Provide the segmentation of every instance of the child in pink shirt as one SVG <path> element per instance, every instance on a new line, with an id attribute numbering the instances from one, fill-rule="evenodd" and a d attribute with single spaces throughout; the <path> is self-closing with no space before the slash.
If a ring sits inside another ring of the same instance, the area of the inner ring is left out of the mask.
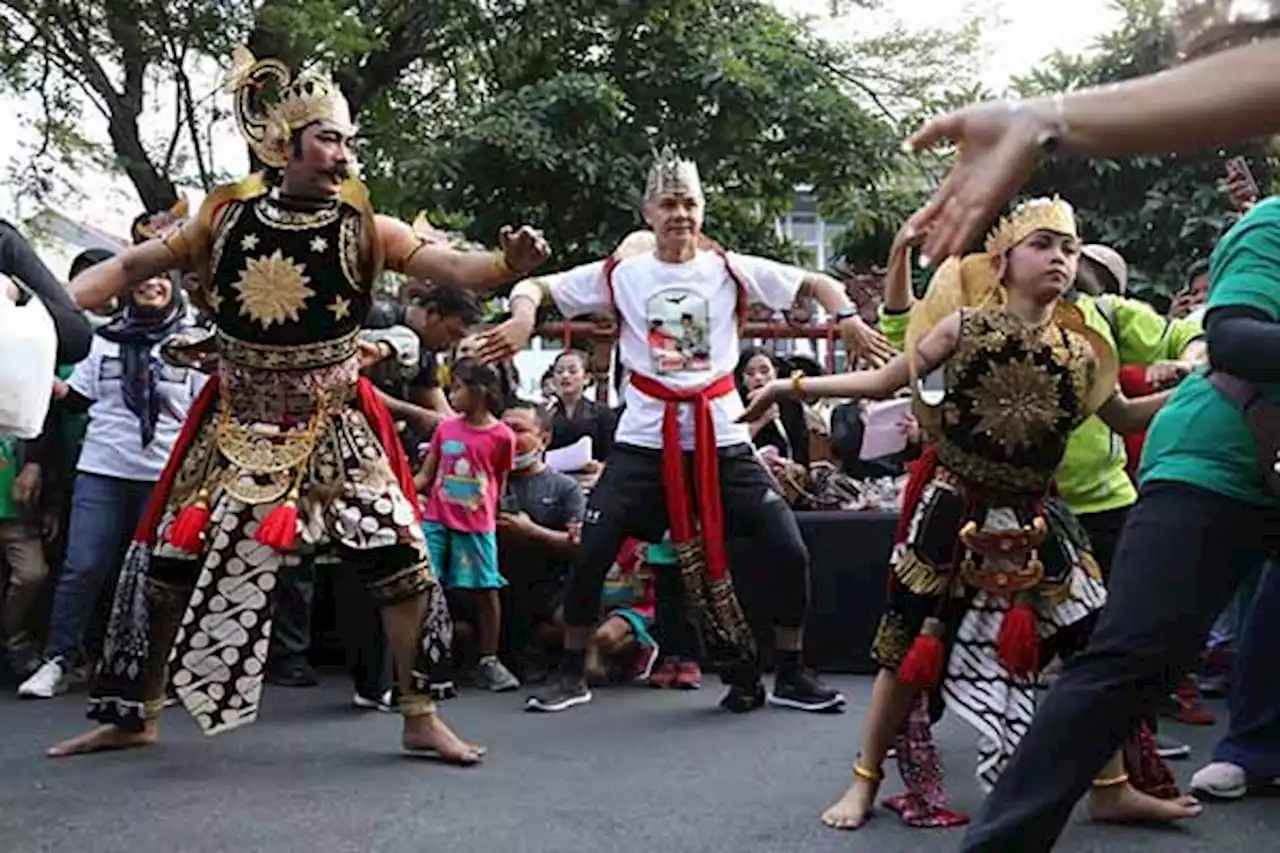
<path id="1" fill-rule="evenodd" d="M 423 526 L 431 562 L 446 590 L 470 590 L 477 600 L 480 661 L 477 684 L 493 691 L 518 690 L 519 680 L 497 659 L 501 614 L 499 590 L 508 584 L 499 569 L 495 531 L 498 506 L 508 473 L 512 470 L 515 451 L 515 433 L 497 418 L 501 408 L 501 393 L 497 373 L 476 359 L 463 357 L 453 365 L 449 401 L 460 416 L 440 422 L 434 433 L 421 470 L 416 478 L 419 490 L 427 494 Z"/>

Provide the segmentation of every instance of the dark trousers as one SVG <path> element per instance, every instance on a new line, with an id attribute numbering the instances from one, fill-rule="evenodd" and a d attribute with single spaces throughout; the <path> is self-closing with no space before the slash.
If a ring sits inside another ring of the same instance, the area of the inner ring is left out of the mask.
<path id="1" fill-rule="evenodd" d="M 590 497 L 585 514 L 582 541 L 571 572 L 564 605 L 566 623 L 585 629 L 598 623 L 603 580 L 627 536 L 650 542 L 660 541 L 669 525 L 663 488 L 661 451 L 618 444 L 610 455 L 604 473 Z M 784 628 L 802 628 L 807 608 L 809 556 L 796 519 L 748 444 L 719 449 L 720 493 L 724 512 L 726 537 L 748 537 L 770 567 L 774 624 Z M 692 462 L 692 454 L 686 454 L 686 463 Z"/>
<path id="2" fill-rule="evenodd" d="M 369 594 L 359 573 L 354 567 L 344 564 L 326 564 L 320 569 L 328 572 L 332 583 L 335 625 L 342 643 L 347 665 L 357 692 L 372 699 L 390 687 L 392 681 L 391 664 L 378 608 Z M 278 579 L 268 665 L 276 669 L 306 661 L 311 647 L 316 568 L 310 560 L 300 565 L 282 570 Z"/>
<path id="3" fill-rule="evenodd" d="M 272 632 L 267 664 L 274 670 L 307 661 L 312 642 L 312 621 L 315 592 L 315 566 L 309 559 L 299 565 L 283 568 L 278 575 L 275 593 L 275 608 L 272 625 Z"/>
<path id="4" fill-rule="evenodd" d="M 1090 543 L 1090 550 L 1102 573 L 1104 582 L 1109 579 L 1111 566 L 1130 507 L 1128 506 L 1105 511 L 1077 515 L 1077 520 L 1088 536 Z"/>
<path id="5" fill-rule="evenodd" d="M 1050 849 L 1090 782 L 1129 735 L 1137 721 L 1152 716 L 1173 682 L 1194 662 L 1213 623 L 1243 578 L 1263 560 L 1274 541 L 1269 535 L 1279 517 L 1274 511 L 1245 504 L 1199 488 L 1177 483 L 1155 483 L 1145 488 L 1138 503 L 1131 508 L 1113 560 L 1108 587 L 1109 601 L 1085 650 L 1070 659 L 1034 716 L 1032 724 L 964 840 L 962 850 L 972 853 L 1017 853 Z"/>
<path id="6" fill-rule="evenodd" d="M 1280 669 L 1275 662 L 1275 656 L 1280 649 L 1280 571 L 1273 565 L 1264 569 L 1256 598 L 1245 606 L 1249 608 L 1234 665 L 1229 696 L 1230 730 L 1214 749 L 1213 759 L 1242 767 L 1250 780 L 1267 782 L 1280 777 Z"/>

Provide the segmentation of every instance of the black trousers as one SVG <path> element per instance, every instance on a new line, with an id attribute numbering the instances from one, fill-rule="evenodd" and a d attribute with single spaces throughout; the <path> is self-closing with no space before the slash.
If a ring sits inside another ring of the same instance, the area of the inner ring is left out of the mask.
<path id="1" fill-rule="evenodd" d="M 604 473 L 590 497 L 585 514 L 581 545 L 570 574 L 564 608 L 566 623 L 579 628 L 593 627 L 598 620 L 604 579 L 626 537 L 652 542 L 660 541 L 669 525 L 663 488 L 661 451 L 618 444 L 609 456 Z M 720 492 L 724 512 L 726 537 L 747 537 L 770 566 L 774 623 L 783 628 L 802 628 L 808 604 L 808 552 L 793 513 L 748 444 L 719 449 Z M 691 464 L 692 454 L 686 453 L 686 462 Z"/>
<path id="2" fill-rule="evenodd" d="M 1260 563 L 1275 543 L 1277 511 L 1245 504 L 1200 488 L 1176 483 L 1154 483 L 1143 490 L 1140 500 L 1130 510 L 1113 559 L 1108 587 L 1109 601 L 1085 650 L 1071 658 L 1034 716 L 1030 729 L 965 837 L 961 850 L 971 853 L 1020 853 L 1050 849 L 1091 781 L 1128 736 L 1137 721 L 1153 716 L 1168 688 L 1197 657 L 1214 622 L 1243 578 Z"/>
<path id="3" fill-rule="evenodd" d="M 1077 520 L 1084 529 L 1090 539 L 1090 550 L 1102 573 L 1104 581 L 1109 579 L 1111 566 L 1130 507 L 1127 506 L 1106 511 L 1076 515 Z"/>
<path id="4" fill-rule="evenodd" d="M 392 685 L 393 674 L 379 609 L 368 592 L 359 572 L 351 565 L 330 563 L 318 568 L 329 573 L 334 605 L 334 622 L 343 646 L 346 663 L 356 690 L 366 697 L 378 696 Z M 317 567 L 308 559 L 300 565 L 284 569 L 278 576 L 272 634 L 268 655 L 269 666 L 278 668 L 307 661 L 312 644 L 314 600 Z"/>

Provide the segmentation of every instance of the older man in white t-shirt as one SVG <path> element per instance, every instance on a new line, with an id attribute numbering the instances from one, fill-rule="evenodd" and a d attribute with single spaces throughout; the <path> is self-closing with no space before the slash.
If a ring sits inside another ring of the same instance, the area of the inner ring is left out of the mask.
<path id="1" fill-rule="evenodd" d="M 801 647 L 808 592 L 808 554 L 792 512 L 755 456 L 731 374 L 740 349 L 739 324 L 749 302 L 784 310 L 800 297 L 815 298 L 837 319 L 849 350 L 874 357 L 888 354 L 887 344 L 858 318 L 843 288 L 829 277 L 765 259 L 713 249 L 702 235 L 704 199 L 695 165 L 668 152 L 661 154 L 648 175 L 644 216 L 652 232 L 632 235 L 612 258 L 516 285 L 511 297 L 513 318 L 487 335 L 481 355 L 496 360 L 524 348 L 533 330 L 537 308 L 548 295 L 565 317 L 613 311 L 618 315 L 621 362 L 630 375 L 613 450 L 586 510 L 582 540 L 565 597 L 566 657 L 559 680 L 529 700 L 529 710 L 560 711 L 591 700 L 583 676 L 584 652 L 597 617 L 603 580 L 625 537 L 659 541 L 668 528 L 682 558 L 686 594 L 697 588 L 704 645 L 717 657 L 729 689 L 721 706 L 739 713 L 763 706 L 766 696 L 728 575 L 724 542 L 726 535 L 748 537 L 771 571 L 778 668 L 771 703 L 813 711 L 839 710 L 845 699 L 801 665 Z"/>

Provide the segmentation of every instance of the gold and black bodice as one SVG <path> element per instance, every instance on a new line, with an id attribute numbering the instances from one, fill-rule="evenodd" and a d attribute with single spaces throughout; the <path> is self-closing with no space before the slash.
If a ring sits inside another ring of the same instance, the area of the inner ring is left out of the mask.
<path id="1" fill-rule="evenodd" d="M 956 350 L 944 366 L 945 398 L 938 410 L 930 413 L 938 439 L 938 461 L 971 488 L 1002 493 L 1043 494 L 1048 488 L 1063 455 L 1070 432 L 1088 417 L 1092 351 L 1085 337 L 1054 322 L 1033 328 L 1011 313 L 1000 309 L 965 309 L 961 315 L 961 330 Z"/>
<path id="2" fill-rule="evenodd" d="M 219 212 L 209 256 L 209 274 L 205 292 L 218 329 L 218 347 L 222 357 L 245 367 L 271 369 L 317 368 L 347 360 L 355 350 L 356 338 L 371 301 L 371 265 L 362 255 L 362 230 L 368 220 L 357 208 L 340 199 L 318 204 L 292 201 L 272 191 L 231 201 Z"/>

